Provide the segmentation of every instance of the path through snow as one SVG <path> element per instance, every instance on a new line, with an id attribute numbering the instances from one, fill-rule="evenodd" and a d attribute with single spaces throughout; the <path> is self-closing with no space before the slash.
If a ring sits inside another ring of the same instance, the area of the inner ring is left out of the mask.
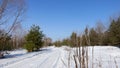
<path id="1" fill-rule="evenodd" d="M 23 55 L 23 56 L 16 57 L 14 58 L 15 57 L 11 58 L 5 59 L 0 60 L 0 67 L 5 68 L 66 68 L 63 64 L 61 60 L 64 56 L 65 58 L 64 54 L 65 52 L 66 51 L 62 52 L 63 50 L 59 48 L 53 47 L 48 47 L 50 48 L 46 48 L 42 51 L 32 53 Z"/>

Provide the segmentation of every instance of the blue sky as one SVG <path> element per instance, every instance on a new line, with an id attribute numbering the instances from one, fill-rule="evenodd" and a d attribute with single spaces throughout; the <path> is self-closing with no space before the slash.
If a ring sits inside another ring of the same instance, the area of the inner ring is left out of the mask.
<path id="1" fill-rule="evenodd" d="M 27 0 L 28 8 L 27 12 L 27 16 L 26 20 L 25 20 L 23 25 L 26 30 L 28 30 L 32 24 L 35 24 L 40 26 L 43 31 L 43 33 L 47 36 L 52 38 L 54 42 L 56 40 L 65 38 L 70 36 L 70 35 L 73 31 L 75 32 L 79 32 L 83 31 L 86 26 L 93 27 L 95 26 L 96 22 L 100 21 L 104 23 L 105 25 L 109 24 L 107 23 L 109 20 L 110 16 L 114 16 L 120 13 L 120 0 Z"/>

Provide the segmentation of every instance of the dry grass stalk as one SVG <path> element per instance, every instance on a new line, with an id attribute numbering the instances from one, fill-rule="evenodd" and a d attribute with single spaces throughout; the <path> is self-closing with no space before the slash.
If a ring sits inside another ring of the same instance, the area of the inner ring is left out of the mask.
<path id="1" fill-rule="evenodd" d="M 75 63 L 75 68 L 78 68 L 78 66 L 77 63 L 78 65 L 75 55 L 73 55 Z"/>
<path id="2" fill-rule="evenodd" d="M 114 57 L 114 61 L 116 68 L 118 68 L 117 62 Z"/>
<path id="3" fill-rule="evenodd" d="M 94 59 L 94 47 L 92 47 L 92 68 L 94 68 L 94 61 L 93 63 Z"/>
<path id="4" fill-rule="evenodd" d="M 70 68 L 70 58 L 71 52 L 69 52 L 68 61 L 68 68 Z"/>

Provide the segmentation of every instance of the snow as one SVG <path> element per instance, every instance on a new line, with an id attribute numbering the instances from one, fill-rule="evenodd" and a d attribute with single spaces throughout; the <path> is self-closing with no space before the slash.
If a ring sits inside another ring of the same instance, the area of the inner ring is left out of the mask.
<path id="1" fill-rule="evenodd" d="M 63 64 L 61 60 L 64 56 L 65 58 L 64 53 L 68 51 L 61 50 L 63 49 L 62 48 L 52 47 L 47 47 L 49 48 L 45 48 L 41 49 L 44 51 L 35 52 L 31 53 L 26 53 L 26 52 L 25 50 L 15 51 L 11 52 L 10 56 L 11 55 L 14 55 L 14 57 L 12 57 L 8 58 L 8 57 L 5 59 L 0 59 L 0 67 L 3 68 L 66 68 Z M 17 56 L 13 54 L 24 54 L 20 56 L 21 55 Z"/>
<path id="2" fill-rule="evenodd" d="M 3 59 L 0 59 L 0 68 L 75 68 L 75 65 L 73 57 L 74 52 L 74 48 L 71 48 L 66 46 L 58 47 L 52 46 L 50 47 L 42 48 L 42 51 L 27 53 L 27 51 L 23 49 L 16 50 L 14 51 L 10 51 L 10 55 Z M 94 57 L 93 64 L 94 62 L 94 68 L 99 68 L 97 67 L 100 63 L 102 65 L 101 68 L 116 68 L 116 64 L 117 64 L 118 68 L 120 68 L 120 49 L 116 47 L 110 46 L 95 46 L 94 49 Z M 89 51 L 89 63 L 91 63 L 92 62 L 91 58 L 92 54 L 91 50 L 93 48 L 91 47 L 92 46 L 88 47 Z M 89 65 L 89 68 L 91 68 L 91 65 Z M 116 63 L 115 62 L 116 60 Z"/>
<path id="3" fill-rule="evenodd" d="M 98 67 L 103 68 L 120 68 L 120 48 L 111 46 L 95 46 L 93 47 L 91 46 L 86 47 L 88 48 L 88 67 L 91 68 L 98 68 Z M 92 53 L 92 48 L 93 50 L 93 54 Z M 93 63 L 93 67 L 92 67 L 92 63 Z M 77 48 L 73 49 L 74 50 Z M 92 58 L 92 54 L 93 56 Z"/>

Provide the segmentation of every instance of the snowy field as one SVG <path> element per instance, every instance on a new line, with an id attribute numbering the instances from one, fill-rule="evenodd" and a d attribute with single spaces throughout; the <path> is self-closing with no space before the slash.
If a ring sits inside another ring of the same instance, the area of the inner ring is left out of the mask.
<path id="1" fill-rule="evenodd" d="M 70 53 L 71 57 L 71 58 L 68 62 L 69 57 L 69 53 L 75 49 L 73 49 L 65 46 L 61 47 L 57 47 L 51 46 L 52 47 L 43 48 L 42 51 L 37 52 L 27 53 L 27 51 L 23 49 L 12 51 L 11 51 L 9 56 L 5 56 L 7 57 L 3 59 L 0 59 L 0 68 L 75 68 L 75 64 L 72 55 L 73 57 L 74 52 L 73 51 L 71 55 Z M 108 46 L 95 46 L 94 49 L 94 61 L 91 61 L 91 51 L 92 47 L 88 47 L 89 49 L 89 63 L 93 62 L 94 64 L 94 68 L 116 68 L 116 67 L 120 68 L 120 49 L 116 47 Z M 90 68 L 91 68 L 90 64 L 89 67 Z M 99 66 L 100 65 L 102 66 Z"/>

